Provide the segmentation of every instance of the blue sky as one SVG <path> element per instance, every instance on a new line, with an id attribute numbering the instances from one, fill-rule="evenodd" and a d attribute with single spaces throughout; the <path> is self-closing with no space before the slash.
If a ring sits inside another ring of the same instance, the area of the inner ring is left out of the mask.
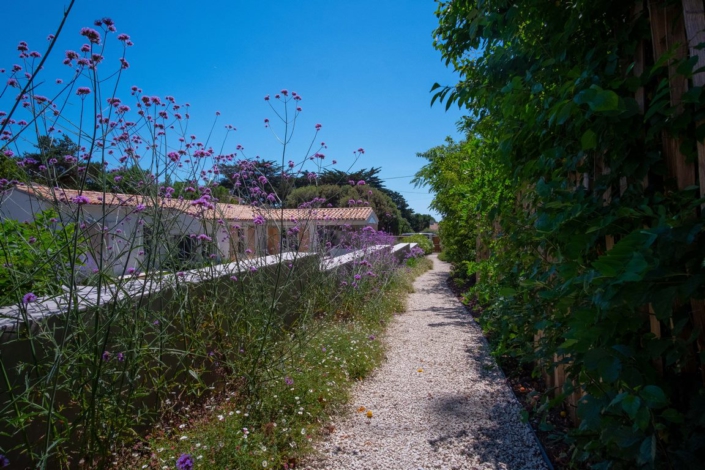
<path id="1" fill-rule="evenodd" d="M 455 126 L 462 113 L 455 108 L 446 112 L 443 106 L 430 107 L 432 83 L 452 84 L 458 80 L 443 64 L 439 53 L 433 49 L 431 32 L 436 27 L 435 2 L 428 0 L 359 0 L 253 1 L 189 0 L 77 0 L 56 50 L 46 69 L 48 80 L 53 80 L 52 72 L 67 74 L 60 65 L 65 49 L 76 49 L 83 42 L 78 30 L 105 15 L 114 19 L 119 32 L 128 33 L 135 44 L 128 52 L 129 67 L 123 80 L 124 86 L 137 85 L 150 95 L 174 95 L 179 102 L 190 102 L 192 132 L 205 137 L 213 122 L 215 110 L 221 112 L 219 124 L 231 123 L 239 130 L 227 141 L 230 146 L 242 144 L 250 155 L 279 160 L 280 148 L 262 122 L 274 116 L 262 98 L 286 88 L 302 95 L 302 112 L 295 139 L 302 146 L 312 138 L 315 122 L 323 125 L 319 138 L 327 143 L 327 158 L 339 160 L 338 168 L 346 169 L 356 148 L 363 147 L 366 152 L 355 168 L 382 167 L 382 176 L 390 188 L 403 193 L 416 212 L 427 213 L 431 197 L 425 188 L 414 188 L 405 177 L 414 174 L 424 162 L 415 154 L 443 143 L 445 136 L 460 137 Z M 3 5 L 3 17 L 19 19 L 4 22 L 0 53 L 0 67 L 7 68 L 17 61 L 17 42 L 25 39 L 33 50 L 44 51 L 47 35 L 55 31 L 67 0 L 24 0 Z M 293 152 L 304 151 L 294 145 Z"/>

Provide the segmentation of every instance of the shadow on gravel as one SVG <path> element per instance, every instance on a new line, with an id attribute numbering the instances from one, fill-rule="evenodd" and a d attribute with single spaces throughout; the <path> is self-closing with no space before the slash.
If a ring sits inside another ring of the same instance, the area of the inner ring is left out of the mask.
<path id="1" fill-rule="evenodd" d="M 541 457 L 536 449 L 523 433 L 523 427 L 518 418 L 518 407 L 508 399 L 496 397 L 493 393 L 486 393 L 476 396 L 470 392 L 464 395 L 456 395 L 436 398 L 431 401 L 431 409 L 435 412 L 437 428 L 440 432 L 438 436 L 428 441 L 433 451 L 437 452 L 444 448 L 451 447 L 458 449 L 460 454 L 480 461 L 483 465 L 490 464 L 494 468 L 522 468 L 525 462 L 535 462 Z M 527 468 L 537 468 L 532 465 Z"/>

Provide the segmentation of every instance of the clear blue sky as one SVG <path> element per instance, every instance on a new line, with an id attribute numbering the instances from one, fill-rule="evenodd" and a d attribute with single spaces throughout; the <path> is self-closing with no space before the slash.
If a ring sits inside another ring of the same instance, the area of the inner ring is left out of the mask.
<path id="1" fill-rule="evenodd" d="M 346 169 L 354 150 L 362 146 L 367 152 L 355 168 L 380 167 L 388 188 L 402 192 L 416 212 L 427 213 L 431 197 L 425 188 L 414 188 L 405 177 L 414 174 L 424 162 L 415 154 L 441 144 L 448 135 L 459 138 L 455 124 L 462 114 L 455 107 L 446 113 L 443 106 L 430 107 L 432 83 L 452 84 L 458 80 L 444 65 L 433 47 L 431 34 L 436 25 L 435 2 L 428 0 L 307 0 L 303 1 L 177 0 L 77 0 L 66 26 L 47 72 L 47 80 L 54 81 L 53 73 L 67 74 L 60 64 L 65 49 L 77 49 L 84 41 L 78 34 L 81 27 L 91 26 L 94 19 L 109 16 L 115 21 L 118 31 L 129 34 L 135 44 L 128 53 L 129 66 L 123 84 L 140 86 L 149 95 L 174 95 L 180 103 L 190 102 L 192 131 L 203 138 L 211 127 L 215 111 L 221 111 L 220 124 L 232 123 L 238 130 L 229 145 L 243 144 L 250 155 L 279 160 L 280 151 L 262 120 L 274 117 L 262 98 L 285 88 L 298 92 L 303 98 L 298 140 L 302 144 L 311 138 L 315 122 L 324 125 L 319 138 L 328 144 L 327 158 L 339 160 L 338 169 Z M 44 51 L 47 35 L 54 32 L 67 0 L 24 0 L 3 4 L 3 37 L 0 43 L 0 68 L 8 68 L 17 61 L 17 42 L 25 39 L 33 50 Z"/>

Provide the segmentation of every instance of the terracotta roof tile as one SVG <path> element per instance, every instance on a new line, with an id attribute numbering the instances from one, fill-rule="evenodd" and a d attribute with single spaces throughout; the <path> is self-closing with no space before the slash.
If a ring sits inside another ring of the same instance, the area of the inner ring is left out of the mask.
<path id="1" fill-rule="evenodd" d="M 156 203 L 162 207 L 177 210 L 196 216 L 203 214 L 214 217 L 230 220 L 251 221 L 258 215 L 262 215 L 265 219 L 291 221 L 315 220 L 320 221 L 365 222 L 375 213 L 370 207 L 336 208 L 287 209 L 265 208 L 258 208 L 247 205 L 216 203 L 214 209 L 205 209 L 192 201 L 160 197 L 154 198 L 138 195 L 115 193 L 104 193 L 97 191 L 81 191 L 69 189 L 55 188 L 34 184 L 30 186 L 24 185 L 15 187 L 18 190 L 47 200 L 68 203 L 73 203 L 79 195 L 87 200 L 83 204 L 94 205 L 115 205 L 136 207 L 141 204 L 147 207 L 153 207 Z"/>

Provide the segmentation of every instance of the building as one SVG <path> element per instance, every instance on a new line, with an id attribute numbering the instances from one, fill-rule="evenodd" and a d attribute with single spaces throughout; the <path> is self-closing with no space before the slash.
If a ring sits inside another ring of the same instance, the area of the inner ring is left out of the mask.
<path id="1" fill-rule="evenodd" d="M 241 257 L 251 257 L 290 251 L 309 251 L 316 247 L 336 245 L 342 236 L 344 226 L 356 229 L 367 227 L 377 228 L 378 218 L 370 207 L 290 209 L 270 208 L 220 203 L 206 195 L 194 200 L 173 198 L 166 194 L 150 196 L 63 189 L 33 184 L 27 185 L 19 184 L 0 193 L 0 219 L 12 219 L 20 221 L 33 221 L 34 215 L 49 208 L 57 212 L 56 226 L 74 223 L 80 228 L 86 244 L 82 269 L 91 270 L 99 269 L 117 275 L 153 269 L 170 269 L 195 265 L 209 258 L 222 262 L 234 261 Z"/>

